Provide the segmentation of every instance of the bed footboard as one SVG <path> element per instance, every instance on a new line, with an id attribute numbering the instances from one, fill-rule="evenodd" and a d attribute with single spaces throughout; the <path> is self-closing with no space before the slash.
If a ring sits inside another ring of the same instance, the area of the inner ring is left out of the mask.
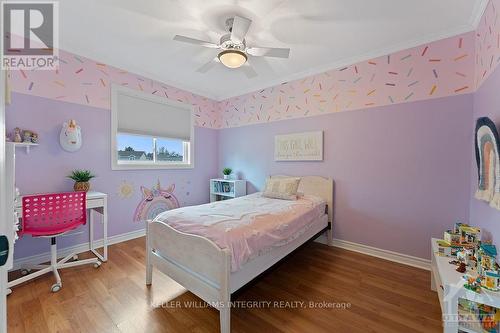
<path id="1" fill-rule="evenodd" d="M 184 233 L 176 230 L 164 223 L 157 221 L 147 221 L 147 235 L 146 248 L 147 252 L 146 275 L 146 284 L 150 285 L 152 281 L 153 266 L 219 310 L 220 315 L 221 333 L 230 333 L 230 291 L 229 286 L 231 253 L 227 250 L 222 250 L 211 241 L 203 237 Z"/>

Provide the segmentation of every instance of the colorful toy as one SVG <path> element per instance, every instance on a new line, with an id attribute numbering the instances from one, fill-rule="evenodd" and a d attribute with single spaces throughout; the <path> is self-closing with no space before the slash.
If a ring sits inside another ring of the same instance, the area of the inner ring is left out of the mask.
<path id="1" fill-rule="evenodd" d="M 474 249 L 470 248 L 462 248 L 461 250 L 457 252 L 456 256 L 458 261 L 462 262 L 463 263 L 468 266 L 469 265 L 471 265 L 473 260 L 474 260 Z"/>
<path id="2" fill-rule="evenodd" d="M 487 332 L 496 333 L 500 330 L 499 324 L 500 320 L 500 310 L 494 307 L 483 304 L 479 304 L 478 307 L 479 319 L 481 324 L 481 328 Z"/>
<path id="3" fill-rule="evenodd" d="M 444 240 L 449 244 L 453 246 L 459 246 L 460 244 L 460 237 L 457 225 L 461 223 L 456 223 L 455 225 L 455 229 L 451 230 L 448 230 L 444 232 Z"/>
<path id="4" fill-rule="evenodd" d="M 466 264 L 462 262 L 463 263 L 460 263 L 456 270 L 457 272 L 464 273 L 466 272 Z"/>
<path id="5" fill-rule="evenodd" d="M 476 248 L 478 243 L 480 240 L 481 232 L 480 228 L 470 226 L 465 224 L 461 224 L 458 229 L 460 236 L 460 245 L 465 247 Z"/>
<path id="6" fill-rule="evenodd" d="M 469 275 L 463 277 L 466 281 L 466 283 L 464 285 L 465 288 L 474 292 L 479 293 L 480 293 L 481 289 L 481 279 L 478 275 L 478 277 L 468 276 Z"/>
<path id="7" fill-rule="evenodd" d="M 498 265 L 496 262 L 497 251 L 495 245 L 482 243 L 481 244 L 477 252 L 477 269 L 478 275 L 482 278 L 481 286 L 489 290 L 496 291 L 500 291 L 500 270 Z"/>

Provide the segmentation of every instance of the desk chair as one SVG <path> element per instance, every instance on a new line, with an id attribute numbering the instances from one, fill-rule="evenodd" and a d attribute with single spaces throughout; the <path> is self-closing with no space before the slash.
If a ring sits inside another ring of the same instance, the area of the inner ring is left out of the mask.
<path id="1" fill-rule="evenodd" d="M 29 268 L 38 270 L 37 271 L 7 283 L 10 288 L 27 281 L 52 271 L 56 279 L 56 283 L 51 286 L 51 292 L 58 292 L 62 287 L 62 282 L 58 270 L 59 269 L 88 264 L 93 264 L 97 269 L 102 263 L 96 258 L 79 260 L 75 253 L 69 255 L 57 262 L 57 258 L 56 237 L 64 234 L 81 226 L 86 224 L 87 211 L 86 208 L 86 192 L 67 192 L 63 193 L 57 193 L 25 196 L 22 200 L 22 210 L 21 229 L 18 233 L 20 238 L 26 234 L 36 237 L 45 237 L 50 238 L 51 246 L 51 261 L 49 265 L 35 265 Z M 30 269 L 25 269 L 24 272 L 28 273 Z M 74 259 L 74 261 L 68 262 L 70 259 Z"/>

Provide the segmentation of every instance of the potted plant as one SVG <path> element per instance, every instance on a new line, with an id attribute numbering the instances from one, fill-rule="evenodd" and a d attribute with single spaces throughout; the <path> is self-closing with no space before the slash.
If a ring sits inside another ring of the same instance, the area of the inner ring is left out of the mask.
<path id="1" fill-rule="evenodd" d="M 74 191 L 83 191 L 88 192 L 90 188 L 90 182 L 89 184 L 90 179 L 94 178 L 96 176 L 89 170 L 80 170 L 76 169 L 78 170 L 73 170 L 69 176 L 67 177 L 75 181 L 74 187 Z"/>
<path id="2" fill-rule="evenodd" d="M 232 172 L 232 169 L 230 168 L 226 168 L 228 167 L 224 168 L 222 172 L 223 172 L 224 178 L 225 180 L 229 179 L 230 176 Z"/>

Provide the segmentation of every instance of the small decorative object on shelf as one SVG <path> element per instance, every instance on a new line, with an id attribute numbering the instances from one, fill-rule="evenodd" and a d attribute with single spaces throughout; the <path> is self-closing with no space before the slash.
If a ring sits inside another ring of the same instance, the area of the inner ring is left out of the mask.
<path id="1" fill-rule="evenodd" d="M 32 132 L 31 138 L 31 142 L 36 144 L 37 142 L 38 144 L 38 134 L 34 132 Z"/>
<path id="2" fill-rule="evenodd" d="M 229 179 L 231 174 L 232 174 L 232 169 L 227 167 L 223 169 L 223 175 L 225 180 L 228 180 Z"/>
<path id="3" fill-rule="evenodd" d="M 22 142 L 21 131 L 21 129 L 17 127 L 14 130 L 13 137 L 12 141 L 17 143 Z"/>
<path id="4" fill-rule="evenodd" d="M 74 191 L 83 191 L 88 192 L 90 189 L 90 182 L 89 184 L 90 179 L 94 178 L 95 176 L 88 170 L 73 170 L 69 176 L 67 177 L 75 181 L 74 187 Z"/>
<path id="5" fill-rule="evenodd" d="M 31 143 L 32 142 L 32 138 L 33 132 L 29 130 L 23 130 L 23 142 L 27 143 Z"/>

